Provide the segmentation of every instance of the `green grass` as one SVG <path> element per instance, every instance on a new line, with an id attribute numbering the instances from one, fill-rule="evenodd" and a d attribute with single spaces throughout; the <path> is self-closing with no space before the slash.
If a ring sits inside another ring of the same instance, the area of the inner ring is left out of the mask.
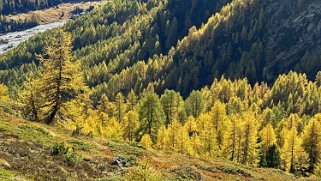
<path id="1" fill-rule="evenodd" d="M 0 181 L 7 181 L 12 180 L 19 181 L 23 181 L 34 180 L 30 177 L 27 177 L 23 176 L 17 172 L 15 171 L 6 170 L 0 167 Z"/>

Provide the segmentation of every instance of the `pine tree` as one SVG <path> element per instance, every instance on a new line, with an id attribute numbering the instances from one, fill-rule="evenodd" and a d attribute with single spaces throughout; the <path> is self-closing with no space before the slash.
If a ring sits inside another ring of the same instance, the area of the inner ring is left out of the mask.
<path id="1" fill-rule="evenodd" d="M 41 61 L 43 68 L 42 75 L 38 83 L 42 86 L 41 90 L 44 94 L 44 100 L 43 111 L 46 117 L 45 122 L 50 125 L 53 122 L 57 115 L 62 119 L 67 113 L 69 111 L 64 109 L 64 104 L 69 101 L 77 97 L 79 93 L 83 91 L 85 87 L 83 81 L 82 75 L 79 71 L 78 64 L 71 61 L 72 54 L 71 51 L 71 36 L 67 33 L 60 29 L 58 29 L 51 40 L 49 45 L 46 49 L 47 59 L 39 55 L 39 60 Z"/>

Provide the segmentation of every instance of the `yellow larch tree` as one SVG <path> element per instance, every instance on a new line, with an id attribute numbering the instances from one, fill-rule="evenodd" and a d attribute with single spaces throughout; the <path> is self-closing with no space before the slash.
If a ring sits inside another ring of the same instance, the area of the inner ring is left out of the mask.
<path id="1" fill-rule="evenodd" d="M 311 119 L 309 121 L 308 125 L 305 127 L 303 137 L 303 146 L 308 155 L 309 159 L 309 171 L 313 172 L 317 165 L 318 164 L 320 163 L 321 159 L 321 114 L 317 114 Z"/>
<path id="2" fill-rule="evenodd" d="M 244 121 L 242 127 L 243 134 L 242 145 L 242 153 L 241 162 L 242 164 L 251 165 L 255 165 L 257 162 L 258 157 L 257 146 L 257 128 L 256 119 L 253 113 L 251 112 L 245 112 L 243 116 Z"/>
<path id="3" fill-rule="evenodd" d="M 285 136 L 284 144 L 282 148 L 281 149 L 281 163 L 283 168 L 292 173 L 294 173 L 296 169 L 297 170 L 301 159 L 307 156 L 301 145 L 302 144 L 302 140 L 297 133 L 297 128 L 295 127 L 290 128 L 292 129 L 288 129 L 284 132 Z"/>
<path id="4" fill-rule="evenodd" d="M 148 134 L 144 134 L 141 139 L 140 142 L 141 145 L 147 150 L 151 150 L 152 148 L 153 143 L 150 136 Z"/>
<path id="5" fill-rule="evenodd" d="M 125 114 L 122 122 L 121 123 L 123 130 L 124 136 L 123 136 L 125 140 L 134 141 L 135 137 L 135 133 L 139 123 L 138 116 L 137 112 L 135 111 L 130 111 Z"/>

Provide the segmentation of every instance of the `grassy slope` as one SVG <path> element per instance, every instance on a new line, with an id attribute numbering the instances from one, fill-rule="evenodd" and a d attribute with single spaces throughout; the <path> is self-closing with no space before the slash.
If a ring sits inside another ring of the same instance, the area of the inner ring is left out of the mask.
<path id="1" fill-rule="evenodd" d="M 73 137 L 64 129 L 36 123 L 31 123 L 21 119 L 12 117 L 4 113 L 0 113 L 0 180 L 66 180 L 64 179 L 73 180 L 77 179 L 90 180 L 101 178 L 100 180 L 122 180 L 125 173 L 141 159 L 145 157 L 149 158 L 153 167 L 157 170 L 160 170 L 165 180 L 279 180 L 294 180 L 295 178 L 280 171 L 272 169 L 266 169 L 252 168 L 225 161 L 216 160 L 208 161 L 177 154 L 165 153 L 154 151 L 146 151 L 136 144 L 124 142 L 115 142 L 97 138 Z M 65 155 L 61 156 L 51 156 L 51 152 L 53 145 L 58 142 L 65 142 L 69 147 L 73 147 L 79 157 L 78 161 L 74 166 L 69 164 Z M 129 167 L 118 168 L 118 166 L 113 165 L 113 161 L 116 156 L 121 156 L 129 165 Z"/>

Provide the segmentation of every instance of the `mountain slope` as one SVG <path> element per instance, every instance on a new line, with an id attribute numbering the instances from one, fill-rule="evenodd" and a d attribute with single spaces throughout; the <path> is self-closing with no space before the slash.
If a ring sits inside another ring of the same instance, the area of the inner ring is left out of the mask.
<path id="1" fill-rule="evenodd" d="M 320 50 L 320 38 L 316 38 L 316 34 L 320 34 L 320 28 L 318 28 L 320 12 L 318 8 L 320 4 L 318 1 L 304 1 L 304 4 L 295 4 L 294 1 L 263 1 L 259 0 L 253 1 L 239 1 L 237 0 L 227 6 L 218 14 L 210 19 L 206 25 L 196 32 L 185 38 L 179 46 L 174 56 L 173 55 L 175 64 L 172 68 L 171 79 L 175 79 L 165 86 L 187 92 L 194 88 L 198 88 L 211 82 L 214 77 L 219 77 L 225 75 L 232 78 L 247 77 L 251 83 L 264 80 L 269 82 L 273 81 L 279 74 L 290 70 L 294 70 L 307 73 L 309 78 L 313 79 L 320 68 L 320 64 L 317 62 Z M 185 82 L 186 86 L 175 86 L 178 80 Z M 188 67 L 193 73 L 185 72 Z"/>
<path id="2" fill-rule="evenodd" d="M 94 89 L 94 99 L 98 99 L 103 92 L 108 92 L 108 96 L 112 99 L 116 93 L 120 91 L 126 94 L 132 89 L 138 94 L 152 81 L 157 87 L 157 91 L 161 92 L 166 88 L 178 90 L 186 97 L 192 90 L 211 84 L 214 78 L 218 78 L 224 75 L 231 78 L 247 77 L 252 84 L 258 81 L 273 82 L 279 74 L 293 70 L 307 73 L 309 79 L 313 79 L 321 66 L 319 62 L 321 49 L 319 36 L 320 32 L 320 4 L 317 0 L 299 1 L 288 0 L 284 1 L 243 0 L 225 1 L 184 1 L 180 0 L 148 1 L 123 1 L 113 0 L 106 6 L 68 24 L 64 27 L 74 35 L 74 59 L 82 62 L 86 83 Z M 34 70 L 34 65 L 26 65 L 35 61 L 37 65 L 36 54 L 42 53 L 51 31 L 33 38 L 16 49 L 0 56 L 0 81 L 15 87 L 24 81 L 15 75 Z M 179 42 L 175 49 L 170 49 Z M 199 27 L 206 22 L 205 26 Z"/>
<path id="3" fill-rule="evenodd" d="M 259 180 L 267 178 L 270 180 L 296 180 L 293 176 L 287 175 L 278 170 L 268 169 L 252 168 L 230 162 L 218 160 L 204 160 L 177 154 L 170 154 L 154 151 L 147 151 L 137 144 L 125 142 L 114 142 L 98 138 L 76 137 L 72 137 L 69 132 L 58 127 L 51 127 L 41 124 L 31 123 L 3 112 L 1 112 L 0 125 L 0 179 L 35 180 L 51 180 L 78 179 L 89 180 L 93 179 L 112 180 L 124 180 L 124 175 L 138 164 L 142 159 L 146 158 L 150 159 L 149 165 L 159 171 L 165 180 L 252 180 Z M 118 157 L 129 166 L 120 167 L 113 162 Z M 69 148 L 68 153 L 55 155 L 54 151 L 60 151 L 65 148 Z"/>
<path id="4" fill-rule="evenodd" d="M 209 85 L 214 78 L 218 78 L 224 75 L 233 79 L 243 77 L 247 77 L 252 84 L 258 81 L 266 81 L 270 83 L 274 81 L 279 74 L 293 70 L 306 73 L 310 79 L 314 79 L 316 74 L 321 68 L 319 63 L 320 49 L 320 39 L 316 36 L 320 34 L 319 21 L 320 13 L 319 6 L 320 2 L 311 0 L 307 1 L 266 1 L 258 0 L 254 1 L 246 0 L 236 0 L 226 6 L 218 13 L 210 18 L 206 24 L 198 30 L 194 28 L 190 29 L 190 34 L 181 41 L 176 48 L 165 57 L 150 62 L 150 64 L 162 65 L 155 70 L 153 70 L 154 74 L 145 79 L 156 80 L 160 91 L 166 88 L 178 90 L 184 95 L 188 95 L 191 90 L 200 88 L 205 85 Z M 129 72 L 135 72 L 133 67 Z M 154 68 L 150 65 L 150 69 Z"/>
<path id="5" fill-rule="evenodd" d="M 209 1 L 201 1 L 197 0 L 191 1 L 174 1 L 170 0 L 158 1 L 150 0 L 146 2 L 140 1 L 125 1 L 113 0 L 104 7 L 97 10 L 66 25 L 65 29 L 73 34 L 74 40 L 74 59 L 82 61 L 85 74 L 86 81 L 89 86 L 95 86 L 108 81 L 114 74 L 119 73 L 127 67 L 135 64 L 140 60 L 146 61 L 154 55 L 167 53 L 171 47 L 176 45 L 177 41 L 186 35 L 190 26 L 195 25 L 198 27 L 203 23 L 214 13 L 220 10 L 221 7 L 231 0 Z M 24 64 L 26 65 L 34 61 L 37 62 L 35 54 L 39 54 L 43 53 L 43 48 L 47 43 L 49 35 L 52 31 L 34 37 L 19 47 L 5 54 L 0 56 L 0 69 L 5 70 L 2 74 L 2 79 L 6 80 L 6 83 L 19 84 L 20 80 L 12 79 L 13 75 L 16 71 L 7 71 L 18 68 Z"/>

